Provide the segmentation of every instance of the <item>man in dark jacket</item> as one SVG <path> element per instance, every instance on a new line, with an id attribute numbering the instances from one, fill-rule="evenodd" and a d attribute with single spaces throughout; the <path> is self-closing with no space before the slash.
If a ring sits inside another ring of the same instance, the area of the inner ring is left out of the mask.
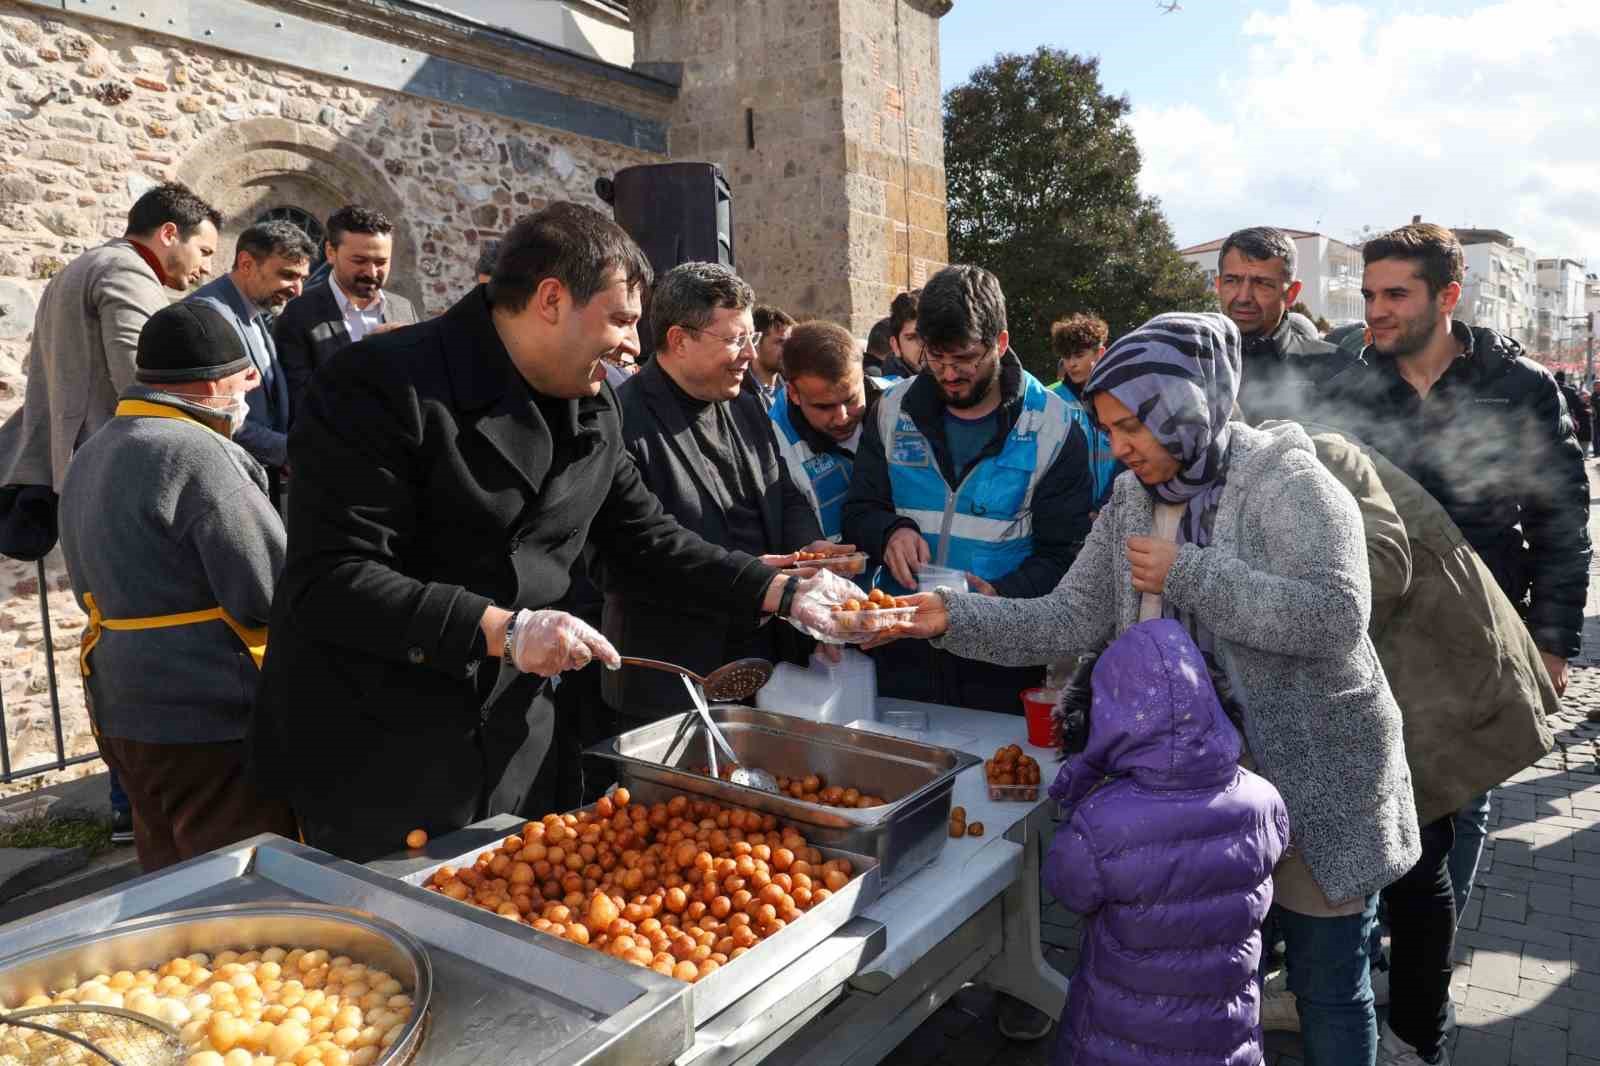
<path id="1" fill-rule="evenodd" d="M 291 418 L 297 417 L 299 404 L 314 372 L 347 346 L 368 336 L 417 322 L 417 314 L 407 299 L 385 289 L 392 257 L 392 223 L 382 212 L 349 204 L 332 213 L 327 220 L 325 252 L 330 269 L 324 278 L 308 282 L 302 295 L 289 302 L 273 325 L 277 352 L 289 385 Z"/>
<path id="2" fill-rule="evenodd" d="M 927 372 L 889 388 L 865 426 L 843 515 L 843 537 L 883 564 L 890 592 L 916 591 L 919 571 L 931 564 L 963 571 L 974 590 L 1006 597 L 1037 597 L 1052 591 L 1073 560 L 1088 531 L 1092 501 L 1085 440 L 1062 399 L 1026 372 L 1008 344 L 1003 296 L 994 275 L 974 266 L 955 266 L 939 272 L 922 291 L 918 327 L 926 343 Z M 1020 692 L 1040 681 L 1043 670 L 1002 667 L 957 658 L 922 641 L 904 639 L 877 651 L 880 694 L 1020 715 Z"/>
<path id="3" fill-rule="evenodd" d="M 308 843 L 360 862 L 397 849 L 414 827 L 438 835 L 496 812 L 544 813 L 532 787 L 552 732 L 549 677 L 595 660 L 617 666 L 617 653 L 599 632 L 559 609 L 584 543 L 646 570 L 664 600 L 711 603 L 751 619 L 776 612 L 826 631 L 828 573 L 797 583 L 751 556 L 710 545 L 665 514 L 625 452 L 616 398 L 604 384 L 603 360 L 620 347 L 636 354 L 640 295 L 650 278 L 649 262 L 621 229 L 589 208 L 561 202 L 522 220 L 505 236 L 491 284 L 476 288 L 440 318 L 359 343 L 334 358 L 312 381 L 289 442 L 297 488 L 291 494 L 286 566 L 273 605 L 271 639 L 251 741 L 256 779 L 290 799 Z"/>
<path id="4" fill-rule="evenodd" d="M 1452 320 L 1464 273 L 1463 252 L 1452 232 L 1418 222 L 1379 236 L 1365 244 L 1363 291 L 1373 341 L 1357 364 L 1327 384 L 1328 418 L 1347 427 L 1421 485 L 1447 512 L 1511 601 L 1521 609 L 1557 693 L 1567 685 L 1567 660 L 1580 650 L 1591 550 L 1588 532 L 1588 487 L 1582 456 L 1556 382 L 1511 339 Z M 1482 803 L 1472 803 L 1454 818 L 1448 815 L 1422 827 L 1423 860 L 1386 894 L 1396 934 L 1396 968 L 1406 979 L 1395 984 L 1383 1042 L 1393 1055 L 1412 1053 L 1424 1062 L 1436 1062 L 1443 1036 L 1455 910 L 1469 895 L 1482 837 Z M 1402 926 L 1409 958 L 1402 968 L 1400 954 Z"/>
<path id="5" fill-rule="evenodd" d="M 657 355 L 619 392 L 624 443 L 642 482 L 674 519 L 713 543 L 782 566 L 793 551 L 823 548 L 821 531 L 806 499 L 787 473 L 750 368 L 755 352 L 751 288 L 727 267 L 711 263 L 684 263 L 663 275 L 652 290 L 650 316 Z M 788 629 L 767 625 L 744 605 L 698 593 L 687 596 L 662 584 L 653 564 L 619 556 L 606 557 L 604 634 L 630 655 L 669 660 L 702 673 L 743 656 L 804 663 L 813 645 Z M 624 729 L 690 708 L 680 679 L 657 671 L 625 669 L 604 678 L 604 696 Z"/>
<path id="6" fill-rule="evenodd" d="M 891 303 L 888 341 L 892 354 L 882 362 L 882 376 L 894 378 L 913 377 L 924 368 L 924 342 L 918 330 L 918 312 L 921 290 L 911 290 L 897 295 Z"/>
<path id="7" fill-rule="evenodd" d="M 1219 254 L 1216 286 L 1220 306 L 1239 328 L 1243 341 L 1243 371 L 1237 403 L 1246 421 L 1253 425 L 1269 420 L 1304 420 L 1309 414 L 1308 405 L 1319 385 L 1352 364 L 1354 357 L 1296 327 L 1295 317 L 1288 311 L 1299 295 L 1303 284 L 1296 277 L 1296 249 L 1285 233 L 1270 227 L 1252 227 L 1235 232 L 1223 241 Z"/>
<path id="8" fill-rule="evenodd" d="M 1576 437 L 1585 452 L 1592 438 L 1593 413 L 1590 409 L 1587 399 L 1579 389 L 1569 383 L 1565 370 L 1555 372 L 1555 379 L 1564 399 L 1568 414 L 1574 425 Z"/>

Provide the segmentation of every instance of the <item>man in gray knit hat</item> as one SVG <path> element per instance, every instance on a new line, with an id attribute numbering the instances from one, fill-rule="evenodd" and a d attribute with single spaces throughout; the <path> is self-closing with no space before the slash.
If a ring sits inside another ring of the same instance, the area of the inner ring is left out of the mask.
<path id="1" fill-rule="evenodd" d="M 294 835 L 294 820 L 285 806 L 263 796 L 244 775 L 243 740 L 253 708 L 274 582 L 284 560 L 285 529 L 268 500 L 263 468 L 232 438 L 246 418 L 245 394 L 260 385 L 260 376 L 231 321 L 211 305 L 185 301 L 152 314 L 138 338 L 135 384 L 123 391 L 112 419 L 77 450 L 65 474 L 60 505 L 61 543 L 72 587 L 89 620 L 79 655 L 102 756 L 117 771 L 133 803 L 135 844 L 146 872 L 265 831 Z"/>

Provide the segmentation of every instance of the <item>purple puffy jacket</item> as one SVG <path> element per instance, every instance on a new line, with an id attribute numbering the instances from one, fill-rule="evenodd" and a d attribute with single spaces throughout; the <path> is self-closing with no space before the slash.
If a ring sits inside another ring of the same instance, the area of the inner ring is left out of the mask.
<path id="1" fill-rule="evenodd" d="M 1087 917 L 1080 965 L 1072 981 L 1054 1062 L 1076 1066 L 1253 1066 L 1263 1061 L 1256 974 L 1261 954 L 1261 926 L 1272 899 L 1271 873 L 1290 837 L 1286 806 L 1270 782 L 1237 766 L 1242 742 L 1218 702 L 1202 655 L 1178 622 L 1158 619 L 1132 627 L 1109 647 L 1095 666 L 1088 747 L 1068 760 L 1049 791 L 1071 812 L 1058 831 L 1043 871 L 1047 887 L 1066 907 Z"/>

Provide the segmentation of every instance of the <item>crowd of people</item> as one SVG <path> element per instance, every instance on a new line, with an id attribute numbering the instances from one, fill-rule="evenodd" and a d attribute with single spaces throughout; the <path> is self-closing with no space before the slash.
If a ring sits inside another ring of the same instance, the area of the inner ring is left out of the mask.
<path id="1" fill-rule="evenodd" d="M 182 185 L 163 184 L 136 201 L 124 236 L 83 254 L 51 281 L 40 302 L 24 405 L 0 430 L 0 552 L 34 558 L 59 540 L 74 591 L 89 616 L 81 668 L 102 753 L 128 795 L 139 858 L 151 870 L 261 831 L 281 832 L 356 862 L 394 852 L 412 829 L 443 833 L 496 813 L 569 809 L 607 784 L 578 754 L 593 740 L 685 709 L 686 693 L 671 676 L 621 667 L 619 650 L 704 671 L 746 655 L 799 664 L 846 654 L 831 608 L 860 587 L 797 562 L 797 552 L 857 547 L 870 557 L 865 582 L 911 599 L 916 618 L 867 642 L 880 694 L 1018 715 L 1022 691 L 1057 680 L 1066 760 L 1052 790 L 1066 812 L 1044 874 L 1053 894 L 1090 918 L 1062 1029 L 1062 1062 L 1259 1063 L 1262 1027 L 1300 1029 L 1310 1065 L 1444 1062 L 1454 928 L 1471 890 L 1492 788 L 1549 751 L 1551 712 L 1579 646 L 1590 556 L 1583 401 L 1502 335 L 1456 322 L 1463 252 L 1449 230 L 1413 223 L 1365 243 L 1366 343 L 1354 351 L 1320 339 L 1289 311 L 1299 292 L 1293 242 L 1270 227 L 1235 232 L 1219 251 L 1218 314 L 1162 314 L 1116 338 L 1092 312 L 1066 314 L 1050 331 L 1058 381 L 1041 383 L 1011 346 L 1001 283 L 982 267 L 955 264 L 897 297 L 867 337 L 766 304 L 729 266 L 687 262 L 657 275 L 627 233 L 592 209 L 560 202 L 521 220 L 474 263 L 478 284 L 429 320 L 388 287 L 393 223 L 355 204 L 330 216 L 323 250 L 285 221 L 248 226 L 212 282 L 221 215 Z M 1047 1015 L 1004 997 L 1000 1028 L 1017 1040 L 1045 1035 Z M 1281 941 L 1284 979 L 1264 981 Z"/>

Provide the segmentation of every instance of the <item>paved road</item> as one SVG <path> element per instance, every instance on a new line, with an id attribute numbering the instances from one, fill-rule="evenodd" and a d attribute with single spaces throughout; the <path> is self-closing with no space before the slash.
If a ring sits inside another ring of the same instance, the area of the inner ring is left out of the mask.
<path id="1" fill-rule="evenodd" d="M 1600 724 L 1586 721 L 1586 712 L 1600 709 L 1600 566 L 1591 573 L 1583 658 L 1577 660 L 1556 728 L 1557 749 L 1497 790 L 1480 875 L 1458 936 L 1452 993 L 1459 1023 L 1450 1046 L 1454 1066 L 1600 1066 L 1600 760 Z M 889 1066 L 1041 1066 L 1050 1063 L 1055 1034 L 1033 1044 L 1014 1044 L 995 1030 L 993 996 L 982 989 L 968 986 L 911 1035 L 886 1060 Z M 1046 896 L 1043 928 L 1048 960 L 1067 975 L 1077 966 L 1079 919 Z M 1298 1036 L 1269 1033 L 1267 1066 L 1303 1066 Z M 1600 501 L 1600 470 L 1590 461 L 1591 497 Z M 1600 544 L 1600 510 L 1591 507 L 1591 536 Z"/>

